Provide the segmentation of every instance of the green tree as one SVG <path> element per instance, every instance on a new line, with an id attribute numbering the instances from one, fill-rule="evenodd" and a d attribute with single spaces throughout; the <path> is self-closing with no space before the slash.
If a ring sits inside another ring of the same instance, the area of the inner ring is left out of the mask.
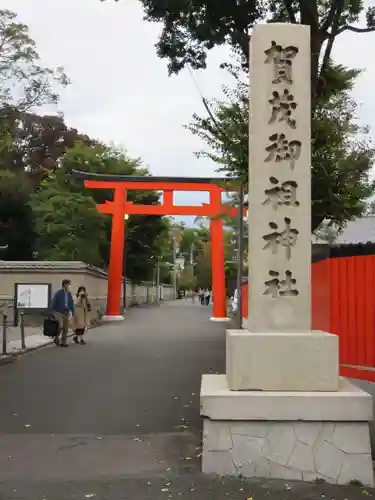
<path id="1" fill-rule="evenodd" d="M 285 22 L 309 25 L 311 30 L 311 49 L 312 95 L 313 105 L 316 97 L 320 97 L 330 76 L 329 65 L 333 46 L 336 38 L 345 31 L 363 33 L 375 31 L 375 6 L 364 7 L 364 2 L 359 0 L 270 0 L 266 2 L 259 0 L 227 0 L 223 1 L 201 0 L 141 0 L 144 9 L 146 21 L 162 23 L 163 29 L 156 46 L 158 56 L 167 59 L 170 73 L 177 73 L 187 65 L 195 69 L 205 68 L 208 51 L 217 46 L 228 45 L 239 57 L 243 67 L 247 69 L 249 61 L 249 35 L 254 25 L 260 22 Z M 364 14 L 366 19 L 366 25 L 362 27 L 356 25 Z"/>
<path id="2" fill-rule="evenodd" d="M 0 156 L 8 151 L 12 143 L 12 132 L 15 122 L 25 113 L 38 106 L 57 103 L 59 99 L 58 90 L 68 85 L 69 81 L 61 67 L 52 69 L 42 65 L 34 40 L 30 37 L 29 30 L 25 24 L 18 22 L 16 13 L 8 10 L 0 10 Z"/>
<path id="3" fill-rule="evenodd" d="M 8 10 L 0 10 L 0 108 L 16 109 L 23 112 L 44 104 L 58 103 L 59 97 L 57 89 L 62 86 L 66 86 L 69 82 L 62 68 L 51 69 L 42 66 L 35 42 L 30 36 L 28 26 L 17 21 L 17 14 Z"/>
<path id="4" fill-rule="evenodd" d="M 10 172 L 4 170 L 0 172 L 0 246 L 6 246 L 7 248 L 0 250 L 0 259 L 13 261 L 22 260 L 32 260 L 36 241 L 36 234 L 34 230 L 34 216 L 29 201 L 29 195 L 19 178 Z"/>
<path id="5" fill-rule="evenodd" d="M 111 216 L 98 214 L 94 205 L 113 200 L 113 190 L 88 190 L 82 182 L 71 177 L 72 170 L 78 170 L 103 174 L 148 175 L 148 170 L 142 167 L 140 159 L 130 159 L 123 151 L 100 144 L 91 145 L 76 143 L 74 147 L 67 150 L 61 161 L 60 167 L 42 182 L 40 190 L 35 194 L 33 206 L 38 217 L 39 251 L 47 245 L 50 249 L 45 249 L 43 253 L 53 260 L 61 259 L 61 255 L 66 251 L 66 260 L 72 259 L 72 249 L 77 248 L 73 257 L 95 265 L 107 266 L 109 262 L 109 254 L 111 231 Z M 159 216 L 131 215 L 126 223 L 126 253 L 127 257 L 126 276 L 135 281 L 152 279 L 156 264 L 153 258 L 159 255 L 159 235 L 168 228 L 168 222 Z M 149 204 L 158 203 L 159 197 L 157 193 L 128 191 L 128 200 Z"/>
<path id="6" fill-rule="evenodd" d="M 36 222 L 36 229 L 38 236 L 36 248 L 38 260 L 69 260 L 82 261 L 103 268 L 105 264 L 101 254 L 100 241 L 106 229 L 105 217 L 97 212 L 93 199 L 78 193 L 71 193 L 61 187 L 54 180 L 33 196 L 32 204 Z"/>
<path id="7" fill-rule="evenodd" d="M 202 248 L 198 251 L 195 270 L 195 274 L 197 278 L 197 283 L 199 287 L 204 288 L 212 288 L 212 267 L 211 246 L 209 242 L 202 242 Z"/>
<path id="8" fill-rule="evenodd" d="M 375 151 L 367 136 L 368 128 L 360 126 L 356 120 L 357 105 L 350 95 L 359 72 L 336 65 L 332 69 L 331 84 L 317 101 L 317 106 L 312 125 L 312 204 L 312 230 L 314 231 L 324 219 L 329 219 L 339 226 L 354 217 L 361 215 L 365 207 L 365 199 L 373 193 L 374 186 L 370 176 Z M 235 89 L 224 88 L 227 101 L 212 103 L 214 110 L 212 116 L 202 117 L 195 114 L 189 128 L 193 134 L 198 135 L 211 149 L 197 154 L 208 158 L 218 164 L 220 170 L 226 172 L 229 177 L 240 176 L 247 185 L 248 179 L 248 124 L 249 106 L 247 86 L 241 76 L 241 72 L 233 72 L 237 82 Z"/>
<path id="9" fill-rule="evenodd" d="M 15 113 L 8 122 L 11 139 L 9 147 L 0 154 L 0 168 L 6 168 L 15 173 L 26 172 L 28 184 L 31 190 L 38 188 L 40 182 L 57 169 L 67 149 L 71 148 L 78 142 L 94 146 L 96 142 L 85 135 L 79 134 L 77 130 L 70 128 L 66 125 L 62 116 L 37 115 L 36 113 Z"/>

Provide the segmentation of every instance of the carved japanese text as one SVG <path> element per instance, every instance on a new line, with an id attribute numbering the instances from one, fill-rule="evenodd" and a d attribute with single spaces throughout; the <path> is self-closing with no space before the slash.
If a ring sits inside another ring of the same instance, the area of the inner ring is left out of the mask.
<path id="1" fill-rule="evenodd" d="M 292 170 L 293 170 L 295 165 L 295 161 L 299 159 L 301 153 L 302 145 L 300 141 L 296 140 L 288 141 L 286 138 L 285 134 L 279 134 L 275 133 L 269 137 L 270 145 L 265 149 L 269 153 L 265 160 L 267 162 L 272 162 L 270 161 L 279 162 L 288 161 Z"/>
<path id="2" fill-rule="evenodd" d="M 298 48 L 293 46 L 288 46 L 284 48 L 280 45 L 273 41 L 272 40 L 270 49 L 265 50 L 266 57 L 265 64 L 273 64 L 274 78 L 272 83 L 277 84 L 285 82 L 285 83 L 292 84 L 293 83 L 292 72 L 292 62 L 298 52 Z"/>
<path id="3" fill-rule="evenodd" d="M 297 201 L 297 190 L 298 184 L 294 181 L 287 181 L 280 183 L 278 179 L 274 177 L 270 177 L 269 180 L 273 187 L 265 190 L 266 199 L 263 201 L 263 205 L 271 204 L 273 209 L 277 210 L 280 205 L 295 207 L 299 206 L 299 201 Z"/>
<path id="4" fill-rule="evenodd" d="M 276 121 L 281 122 L 286 122 L 291 129 L 296 129 L 296 121 L 293 115 L 293 111 L 298 107 L 293 95 L 286 88 L 281 94 L 277 91 L 273 91 L 272 96 L 269 101 L 272 107 L 271 116 L 268 123 L 271 124 L 275 123 Z"/>
<path id="5" fill-rule="evenodd" d="M 278 225 L 274 222 L 270 222 L 269 227 L 273 230 L 268 234 L 264 235 L 263 238 L 266 243 L 263 249 L 268 249 L 270 248 L 273 254 L 277 254 L 279 246 L 285 247 L 286 253 L 286 257 L 289 261 L 291 257 L 291 251 L 292 247 L 296 244 L 299 232 L 297 229 L 291 228 L 291 219 L 284 217 L 285 225 L 285 229 L 282 231 L 278 231 Z"/>
<path id="6" fill-rule="evenodd" d="M 279 296 L 285 297 L 286 296 L 295 296 L 299 295 L 298 289 L 293 287 L 296 285 L 296 279 L 294 279 L 290 270 L 285 271 L 285 279 L 280 279 L 280 273 L 273 270 L 269 270 L 270 280 L 265 281 L 265 285 L 266 289 L 263 293 L 263 295 L 271 295 L 272 298 L 276 298 Z"/>

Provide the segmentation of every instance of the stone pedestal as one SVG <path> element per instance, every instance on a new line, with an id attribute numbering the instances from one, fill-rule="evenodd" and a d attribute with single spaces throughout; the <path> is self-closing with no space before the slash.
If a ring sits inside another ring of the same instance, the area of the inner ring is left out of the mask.
<path id="1" fill-rule="evenodd" d="M 230 390 L 307 391 L 338 391 L 339 378 L 338 353 L 338 336 L 323 332 L 315 331 L 300 333 L 252 333 L 245 330 L 228 330 L 226 340 L 226 370 L 228 386 Z"/>
<path id="2" fill-rule="evenodd" d="M 229 390 L 225 375 L 203 375 L 201 391 L 201 413 L 204 418 L 202 472 L 224 475 L 241 475 L 245 477 L 264 477 L 310 481 L 321 479 L 334 484 L 345 484 L 355 479 L 369 486 L 373 485 L 373 474 L 368 421 L 372 419 L 372 397 L 341 377 L 338 392 L 233 391 Z"/>

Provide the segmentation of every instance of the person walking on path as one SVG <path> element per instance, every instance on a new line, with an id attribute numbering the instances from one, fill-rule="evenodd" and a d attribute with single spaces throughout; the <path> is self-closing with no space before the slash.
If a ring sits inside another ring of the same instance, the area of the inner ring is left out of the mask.
<path id="1" fill-rule="evenodd" d="M 208 306 L 210 301 L 210 296 L 211 294 L 209 289 L 206 289 L 204 292 L 204 302 L 205 306 Z"/>
<path id="2" fill-rule="evenodd" d="M 68 347 L 67 340 L 69 326 L 69 322 L 75 311 L 74 301 L 70 290 L 71 286 L 71 281 L 65 278 L 62 282 L 62 288 L 56 292 L 52 300 L 51 309 L 59 321 L 59 333 L 55 340 L 56 346 Z"/>
<path id="3" fill-rule="evenodd" d="M 86 341 L 82 338 L 90 324 L 90 318 L 91 306 L 89 302 L 88 297 L 86 290 L 84 286 L 80 286 L 77 291 L 76 296 L 75 308 L 74 319 L 73 318 L 74 324 L 75 334 L 73 338 L 74 342 L 78 344 L 85 345 Z"/>

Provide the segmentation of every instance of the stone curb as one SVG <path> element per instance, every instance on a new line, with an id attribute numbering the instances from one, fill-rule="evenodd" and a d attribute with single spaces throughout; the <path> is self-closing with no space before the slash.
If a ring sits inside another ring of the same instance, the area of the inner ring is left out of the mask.
<path id="1" fill-rule="evenodd" d="M 48 340 L 44 343 L 39 344 L 41 345 L 30 347 L 26 347 L 26 349 L 20 349 L 16 351 L 6 355 L 0 356 L 0 366 L 14 362 L 20 356 L 27 354 L 31 352 L 48 346 L 53 344 L 55 342 L 52 340 Z M 70 339 L 73 335 L 73 333 L 71 333 L 67 335 Z"/>
<path id="2" fill-rule="evenodd" d="M 32 347 L 26 347 L 26 349 L 20 349 L 12 353 L 7 354 L 0 357 L 0 366 L 8 364 L 14 362 L 20 356 L 27 354 L 31 352 L 54 344 L 54 340 L 48 339 L 45 343 L 41 343 L 40 345 Z M 99 322 L 89 327 L 89 330 L 101 326 L 105 324 L 105 322 Z M 70 332 L 67 337 L 70 338 L 74 336 L 74 332 Z"/>

